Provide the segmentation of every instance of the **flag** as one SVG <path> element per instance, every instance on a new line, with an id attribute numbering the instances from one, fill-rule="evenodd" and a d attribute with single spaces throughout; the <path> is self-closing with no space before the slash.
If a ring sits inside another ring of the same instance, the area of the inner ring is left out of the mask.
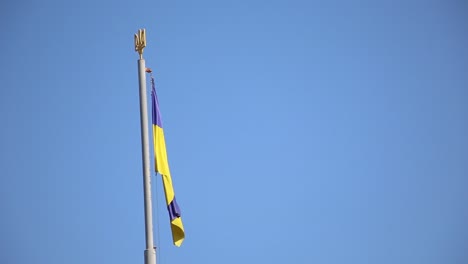
<path id="1" fill-rule="evenodd" d="M 182 243 L 185 237 L 184 229 L 181 218 L 181 212 L 176 200 L 169 168 L 165 143 L 163 128 L 159 109 L 159 105 L 155 89 L 154 78 L 151 76 L 152 88 L 151 94 L 152 98 L 152 112 L 153 134 L 154 143 L 155 165 L 155 171 L 162 176 L 165 195 L 172 233 L 173 241 L 174 245 L 179 247 Z"/>

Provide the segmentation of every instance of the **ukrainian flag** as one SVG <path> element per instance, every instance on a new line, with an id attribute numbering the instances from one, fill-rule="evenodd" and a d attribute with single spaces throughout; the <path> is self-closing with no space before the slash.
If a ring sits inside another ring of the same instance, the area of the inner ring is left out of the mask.
<path id="1" fill-rule="evenodd" d="M 181 218 L 181 212 L 177 203 L 176 200 L 171 178 L 167 157 L 164 135 L 161 118 L 160 116 L 159 105 L 155 89 L 154 81 L 153 77 L 151 81 L 152 83 L 152 113 L 153 133 L 154 141 L 155 163 L 155 171 L 162 176 L 167 206 L 169 214 L 174 245 L 179 247 L 182 243 L 185 237 L 184 230 Z"/>

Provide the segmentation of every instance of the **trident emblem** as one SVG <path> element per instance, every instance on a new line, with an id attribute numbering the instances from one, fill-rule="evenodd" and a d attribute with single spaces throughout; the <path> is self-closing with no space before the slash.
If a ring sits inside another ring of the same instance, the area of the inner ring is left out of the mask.
<path id="1" fill-rule="evenodd" d="M 137 34 L 134 35 L 135 49 L 139 54 L 140 55 L 140 59 L 143 59 L 142 54 L 143 54 L 143 50 L 146 46 L 146 36 L 145 29 L 139 29 Z"/>

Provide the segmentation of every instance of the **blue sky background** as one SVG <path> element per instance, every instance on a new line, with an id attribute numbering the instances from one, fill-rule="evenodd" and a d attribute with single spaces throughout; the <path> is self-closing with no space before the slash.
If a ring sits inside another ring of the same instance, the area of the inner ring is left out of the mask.
<path id="1" fill-rule="evenodd" d="M 133 49 L 133 35 L 141 26 L 147 28 L 148 46 L 144 53 L 148 64 L 155 72 L 175 190 L 182 210 L 187 237 L 181 248 L 172 247 L 160 178 L 153 177 L 154 200 L 160 203 L 154 226 L 159 227 L 159 263 L 376 263 L 401 264 L 468 263 L 468 103 L 468 4 L 463 1 L 243 1 L 89 1 L 25 1 L 0 3 L 1 30 L 0 91 L 1 130 L 0 145 L 0 263 L 77 263 L 143 263 L 144 237 L 143 204 L 137 69 L 137 55 Z"/>

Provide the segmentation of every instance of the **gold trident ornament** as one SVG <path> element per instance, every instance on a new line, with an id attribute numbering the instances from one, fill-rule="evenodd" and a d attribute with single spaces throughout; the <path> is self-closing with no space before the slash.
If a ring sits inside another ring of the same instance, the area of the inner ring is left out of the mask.
<path id="1" fill-rule="evenodd" d="M 137 34 L 134 35 L 135 49 L 139 54 L 140 55 L 140 59 L 143 59 L 142 54 L 143 54 L 143 50 L 146 46 L 146 36 L 145 29 L 139 29 Z"/>

